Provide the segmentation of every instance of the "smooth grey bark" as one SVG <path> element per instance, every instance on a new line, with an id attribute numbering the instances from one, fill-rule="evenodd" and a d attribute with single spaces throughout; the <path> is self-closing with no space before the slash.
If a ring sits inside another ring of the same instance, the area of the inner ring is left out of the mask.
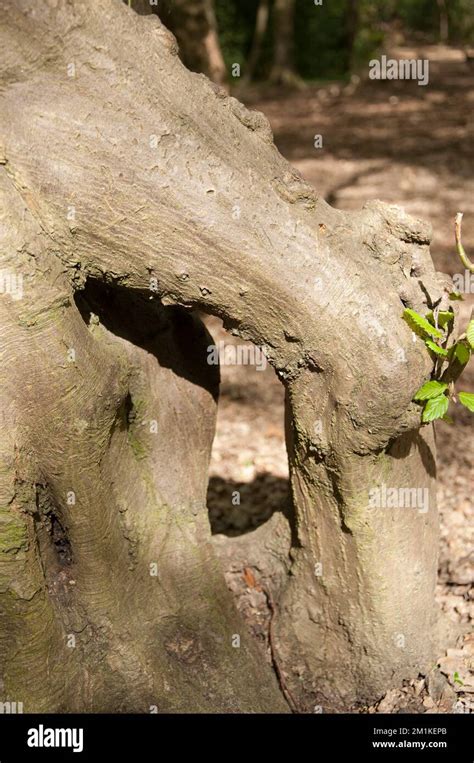
<path id="1" fill-rule="evenodd" d="M 276 151 L 266 117 L 246 109 L 203 76 L 189 73 L 178 59 L 176 42 L 155 16 L 138 16 L 117 0 L 19 1 L 13 6 L 1 0 L 0 189 L 2 193 L 2 269 L 23 276 L 23 300 L 1 294 L 3 439 L 0 466 L 0 698 L 23 701 L 27 710 L 124 710 L 273 711 L 287 708 L 273 674 L 240 622 L 212 550 L 205 501 L 208 462 L 214 427 L 217 380 L 205 360 L 208 337 L 187 311 L 191 307 L 219 316 L 239 336 L 264 346 L 288 393 L 287 435 L 296 524 L 288 578 L 275 594 L 274 642 L 287 684 L 301 711 L 340 709 L 372 699 L 429 666 L 437 647 L 438 615 L 434 599 L 437 565 L 438 525 L 435 495 L 435 451 L 431 426 L 420 428 L 420 412 L 411 397 L 431 371 L 431 359 L 401 318 L 404 304 L 419 310 L 445 297 L 445 281 L 435 273 L 429 251 L 430 230 L 398 208 L 374 202 L 353 214 L 331 209 Z M 427 490 L 428 511 L 370 506 L 370 490 L 384 486 Z M 240 633 L 241 648 L 231 642 Z"/>

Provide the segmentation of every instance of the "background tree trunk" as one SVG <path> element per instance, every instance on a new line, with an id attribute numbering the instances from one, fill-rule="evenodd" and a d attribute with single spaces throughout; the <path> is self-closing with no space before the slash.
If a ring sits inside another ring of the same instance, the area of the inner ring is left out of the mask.
<path id="1" fill-rule="evenodd" d="M 431 664 L 437 645 L 437 611 L 434 599 L 437 565 L 438 523 L 434 491 L 435 459 L 431 425 L 419 430 L 420 414 L 411 397 L 431 371 L 431 359 L 400 317 L 404 304 L 419 310 L 444 296 L 443 285 L 431 265 L 428 228 L 396 208 L 374 202 L 355 214 L 331 209 L 276 151 L 267 121 L 180 64 L 175 41 L 155 16 L 138 16 L 118 0 L 19 1 L 13 6 L 1 0 L 0 189 L 2 193 L 2 269 L 23 276 L 24 299 L 2 295 L 2 448 L 0 464 L 0 700 L 24 701 L 25 711 L 118 710 L 277 711 L 287 708 L 272 671 L 244 630 L 213 554 L 205 498 L 218 380 L 206 361 L 209 338 L 189 308 L 217 315 L 241 337 L 264 346 L 287 391 L 288 448 L 296 523 L 288 577 L 275 586 L 275 650 L 299 710 L 335 709 L 370 700 Z M 369 490 L 381 486 L 427 489 L 428 511 L 369 506 Z"/>
<path id="2" fill-rule="evenodd" d="M 348 0 L 346 23 L 346 43 L 344 47 L 347 56 L 346 65 L 346 71 L 351 72 L 353 67 L 354 49 L 359 23 L 359 5 L 358 0 Z"/>
<path id="3" fill-rule="evenodd" d="M 160 17 L 177 38 L 181 57 L 186 66 L 193 71 L 203 73 L 218 84 L 223 84 L 227 78 L 227 72 L 219 41 L 219 36 L 213 0 L 167 0 L 159 7 Z"/>
<path id="4" fill-rule="evenodd" d="M 447 43 L 449 38 L 449 16 L 447 7 L 446 0 L 437 0 L 438 7 L 439 11 L 439 39 L 441 43 Z"/>
<path id="5" fill-rule="evenodd" d="M 154 3 L 150 3 L 150 0 L 122 0 L 136 12 L 142 15 L 149 15 L 158 10 L 159 0 Z"/>
<path id="6" fill-rule="evenodd" d="M 290 85 L 294 85 L 300 81 L 295 69 L 294 58 L 294 22 L 295 0 L 275 0 L 274 7 L 274 42 L 273 63 L 270 75 L 270 81 L 276 84 Z"/>
<path id="7" fill-rule="evenodd" d="M 252 81 L 258 64 L 264 39 L 268 26 L 270 10 L 270 0 L 260 0 L 257 10 L 254 34 L 250 51 L 245 69 L 244 77 L 242 79 L 242 85 L 245 85 Z"/>

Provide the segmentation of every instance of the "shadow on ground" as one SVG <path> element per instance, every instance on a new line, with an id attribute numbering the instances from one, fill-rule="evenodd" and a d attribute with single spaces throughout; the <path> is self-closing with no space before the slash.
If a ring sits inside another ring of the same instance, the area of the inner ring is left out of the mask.
<path id="1" fill-rule="evenodd" d="M 245 483 L 229 480 L 225 480 L 219 477 L 211 477 L 209 482 L 207 503 L 212 534 L 224 534 L 230 537 L 242 535 L 255 529 L 268 521 L 275 512 L 281 512 L 287 516 L 290 510 L 289 487 L 288 480 L 277 477 L 269 473 L 258 474 L 251 482 Z"/>

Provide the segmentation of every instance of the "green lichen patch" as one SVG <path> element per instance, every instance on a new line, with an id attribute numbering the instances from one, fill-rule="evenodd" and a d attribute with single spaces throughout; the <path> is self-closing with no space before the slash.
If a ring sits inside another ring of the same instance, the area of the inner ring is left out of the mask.
<path id="1" fill-rule="evenodd" d="M 4 507 L 0 507 L 0 554 L 11 553 L 15 553 L 27 547 L 28 539 L 26 525 L 10 510 Z"/>
<path id="2" fill-rule="evenodd" d="M 128 443 L 133 452 L 134 455 L 137 460 L 141 460 L 146 458 L 149 454 L 147 449 L 145 445 L 139 440 L 133 432 L 129 431 L 128 434 Z"/>

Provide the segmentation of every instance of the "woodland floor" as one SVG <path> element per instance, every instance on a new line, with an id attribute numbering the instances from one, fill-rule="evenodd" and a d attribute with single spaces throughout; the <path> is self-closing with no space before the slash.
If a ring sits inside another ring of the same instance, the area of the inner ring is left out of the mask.
<path id="1" fill-rule="evenodd" d="M 430 58 L 430 82 L 426 88 L 411 82 L 353 82 L 348 85 L 333 84 L 287 93 L 254 90 L 242 98 L 247 104 L 264 112 L 270 119 L 279 149 L 331 204 L 342 209 L 356 209 L 374 197 L 403 206 L 410 214 L 432 221 L 434 235 L 431 250 L 437 269 L 451 274 L 463 272 L 454 251 L 453 222 L 456 211 L 464 211 L 463 242 L 471 260 L 474 256 L 474 68 L 469 68 L 462 52 L 438 46 L 415 51 L 397 51 L 395 56 Z M 269 589 L 278 584 L 278 571 L 272 567 L 272 549 L 266 533 L 275 528 L 282 544 L 290 544 L 288 525 L 288 470 L 284 437 L 284 390 L 270 367 L 262 372 L 251 366 L 225 365 L 221 368 L 222 380 L 217 429 L 211 465 L 208 504 L 214 539 L 229 585 L 252 633 L 269 655 L 268 632 L 270 613 L 260 582 Z M 371 708 L 356 708 L 356 712 L 425 713 L 474 712 L 474 637 L 471 626 L 474 615 L 474 586 L 473 423 L 472 414 L 458 405 L 453 412 L 454 426 L 437 423 L 439 506 L 441 517 L 438 600 L 448 617 L 472 635 L 460 636 L 456 647 L 440 653 L 430 673 L 389 692 Z M 207 322 L 215 339 L 235 342 L 214 318 Z M 465 374 L 463 389 L 474 391 L 474 362 Z M 473 293 L 460 306 L 466 322 L 474 302 Z M 314 149 L 314 134 L 322 134 L 324 148 Z M 232 505 L 232 491 L 240 491 L 241 505 Z"/>

